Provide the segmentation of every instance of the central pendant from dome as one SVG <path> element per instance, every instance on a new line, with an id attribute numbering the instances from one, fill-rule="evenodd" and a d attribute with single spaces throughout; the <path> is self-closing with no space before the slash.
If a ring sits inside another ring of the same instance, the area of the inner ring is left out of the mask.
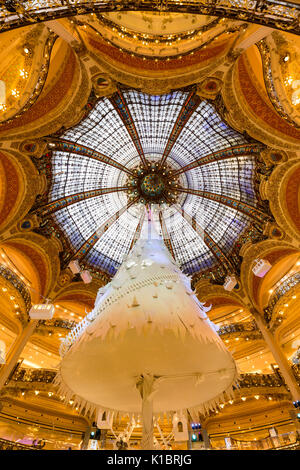
<path id="1" fill-rule="evenodd" d="M 166 165 L 162 166 L 158 163 L 148 161 L 146 167 L 142 166 L 137 167 L 132 170 L 133 175 L 130 175 L 127 180 L 128 193 L 129 201 L 139 197 L 139 202 L 144 204 L 155 203 L 159 204 L 168 203 L 175 203 L 178 196 L 178 178 L 173 174 L 173 170 Z"/>

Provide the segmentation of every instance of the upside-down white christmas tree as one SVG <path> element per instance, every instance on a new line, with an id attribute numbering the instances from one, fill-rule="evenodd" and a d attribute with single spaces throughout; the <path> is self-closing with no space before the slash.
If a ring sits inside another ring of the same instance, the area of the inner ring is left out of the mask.
<path id="1" fill-rule="evenodd" d="M 88 412 L 128 415 L 137 419 L 141 416 L 143 428 L 142 449 L 153 449 L 153 416 L 183 414 L 188 410 L 196 420 L 199 413 L 205 413 L 216 408 L 219 403 L 232 395 L 238 376 L 236 364 L 205 313 L 210 309 L 200 302 L 191 289 L 189 278 L 183 274 L 169 253 L 162 240 L 153 229 L 149 221 L 150 236 L 138 240 L 110 283 L 98 292 L 94 308 L 76 328 L 66 337 L 61 347 L 62 359 L 56 381 L 66 400 L 72 399 L 75 406 Z"/>

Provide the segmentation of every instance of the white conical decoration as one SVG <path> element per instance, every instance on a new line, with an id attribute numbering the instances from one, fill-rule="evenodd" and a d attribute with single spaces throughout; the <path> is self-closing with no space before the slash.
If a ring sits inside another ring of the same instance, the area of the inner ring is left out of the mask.
<path id="1" fill-rule="evenodd" d="M 145 448 L 151 448 L 153 444 L 151 415 L 165 413 L 173 416 L 174 412 L 188 409 L 194 412 L 207 412 L 225 397 L 224 393 L 230 394 L 238 378 L 236 364 L 205 313 L 210 309 L 200 303 L 191 290 L 189 278 L 184 275 L 171 257 L 162 240 L 157 238 L 137 241 L 133 249 L 118 271 L 111 283 L 97 297 L 94 309 L 66 338 L 61 347 L 62 360 L 57 379 L 62 394 L 73 396 L 73 401 L 89 406 L 90 412 L 96 408 L 111 412 L 142 414 L 144 427 L 147 431 L 143 443 Z M 135 279 L 130 279 L 134 271 Z"/>

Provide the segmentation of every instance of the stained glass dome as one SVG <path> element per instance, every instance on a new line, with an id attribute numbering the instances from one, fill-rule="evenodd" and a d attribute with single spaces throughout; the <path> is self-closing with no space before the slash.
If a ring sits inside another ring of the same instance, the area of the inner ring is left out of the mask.
<path id="1" fill-rule="evenodd" d="M 145 204 L 155 203 L 153 210 L 156 227 L 162 234 L 168 248 L 185 273 L 191 274 L 208 270 L 219 265 L 229 272 L 232 265 L 233 248 L 241 236 L 254 223 L 263 221 L 265 216 L 261 208 L 255 185 L 256 159 L 262 149 L 262 145 L 230 128 L 222 119 L 212 103 L 202 99 L 196 94 L 194 89 L 182 90 L 159 96 L 148 95 L 132 89 L 122 89 L 110 96 L 99 99 L 80 123 L 48 140 L 51 151 L 52 181 L 47 201 L 40 209 L 42 215 L 51 217 L 60 229 L 70 245 L 70 253 L 65 254 L 65 260 L 78 259 L 87 265 L 110 275 L 114 274 L 142 231 L 145 213 Z"/>

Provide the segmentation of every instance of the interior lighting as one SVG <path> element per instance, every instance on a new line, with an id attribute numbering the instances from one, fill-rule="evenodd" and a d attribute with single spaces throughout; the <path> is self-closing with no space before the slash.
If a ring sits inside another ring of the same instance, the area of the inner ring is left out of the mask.
<path id="1" fill-rule="evenodd" d="M 256 276 L 261 278 L 265 276 L 266 273 L 270 270 L 272 266 L 269 262 L 269 261 L 262 259 L 256 259 L 255 261 L 256 263 L 252 269 L 252 271 L 254 274 Z"/>
<path id="2" fill-rule="evenodd" d="M 31 307 L 30 312 L 29 310 L 29 315 L 31 319 L 42 320 L 52 319 L 54 314 L 54 305 L 49 303 L 47 304 L 37 304 Z"/>

